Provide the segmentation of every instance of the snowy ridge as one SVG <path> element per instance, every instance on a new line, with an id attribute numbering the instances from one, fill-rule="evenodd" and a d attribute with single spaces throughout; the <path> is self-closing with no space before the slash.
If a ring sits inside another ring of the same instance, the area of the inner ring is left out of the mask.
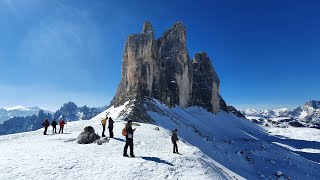
<path id="1" fill-rule="evenodd" d="M 316 128 L 320 129 L 320 101 L 311 100 L 306 103 L 303 107 L 300 107 L 290 110 L 286 108 L 270 110 L 262 110 L 246 109 L 240 111 L 245 117 L 253 122 L 263 125 L 267 127 L 304 127 Z"/>
<path id="2" fill-rule="evenodd" d="M 184 140 L 200 149 L 205 154 L 235 173 L 245 178 L 249 179 L 268 178 L 273 179 L 277 178 L 276 172 L 279 171 L 283 172 L 282 178 L 302 179 L 307 177 L 310 179 L 316 179 L 320 177 L 320 172 L 316 170 L 320 168 L 318 154 L 313 153 L 320 147 L 320 139 L 316 142 L 288 139 L 284 137 L 280 138 L 271 135 L 264 129 L 245 119 L 236 117 L 234 114 L 221 111 L 215 115 L 199 107 L 192 107 L 185 109 L 177 107 L 171 109 L 155 100 L 158 110 L 151 110 L 148 112 L 157 124 L 168 129 L 179 128 L 179 134 Z M 286 149 L 274 142 L 276 142 L 287 145 Z M 299 151 L 301 149 L 305 150 Z"/>
<path id="3" fill-rule="evenodd" d="M 38 106 L 32 107 L 24 107 L 20 105 L 12 107 L 8 107 L 0 108 L 0 124 L 1 124 L 5 121 L 9 120 L 10 118 L 17 117 L 24 117 L 28 116 L 37 115 L 42 108 L 36 107 Z M 49 112 L 51 111 L 45 110 L 45 112 Z"/>

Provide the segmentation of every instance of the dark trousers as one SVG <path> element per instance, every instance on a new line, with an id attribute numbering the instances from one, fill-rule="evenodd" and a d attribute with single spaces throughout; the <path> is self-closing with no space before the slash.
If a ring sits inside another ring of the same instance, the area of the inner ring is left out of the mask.
<path id="1" fill-rule="evenodd" d="M 103 129 L 102 133 L 102 137 L 105 137 L 105 127 L 107 126 L 103 125 L 102 124 Z"/>
<path id="2" fill-rule="evenodd" d="M 109 128 L 108 126 L 110 138 L 113 138 L 114 134 L 113 133 L 113 126 L 110 126 Z"/>
<path id="3" fill-rule="evenodd" d="M 56 126 L 53 126 L 53 133 L 57 133 L 56 130 Z"/>
<path id="4" fill-rule="evenodd" d="M 178 153 L 178 149 L 177 142 L 173 142 L 173 153 Z"/>
<path id="5" fill-rule="evenodd" d="M 126 138 L 126 143 L 124 149 L 124 153 L 122 154 L 127 155 L 127 151 L 129 145 L 130 147 L 130 155 L 133 156 L 134 155 L 133 150 L 133 139 L 131 138 Z"/>
<path id="6" fill-rule="evenodd" d="M 59 132 L 60 133 L 58 134 L 63 133 L 63 129 L 65 128 L 60 126 Z"/>
<path id="7" fill-rule="evenodd" d="M 44 127 L 44 135 L 48 134 L 47 133 L 47 131 L 48 127 Z"/>

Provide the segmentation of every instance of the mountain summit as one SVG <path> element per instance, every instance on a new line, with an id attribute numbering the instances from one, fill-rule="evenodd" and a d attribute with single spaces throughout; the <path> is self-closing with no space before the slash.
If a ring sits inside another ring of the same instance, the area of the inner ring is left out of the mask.
<path id="1" fill-rule="evenodd" d="M 153 27 L 150 22 L 145 22 L 143 26 L 141 34 L 131 34 L 126 41 L 122 58 L 122 78 L 115 96 L 110 104 L 117 107 L 129 100 L 134 104 L 131 116 L 140 116 L 134 119 L 144 122 L 150 122 L 150 118 L 141 110 L 144 99 L 156 99 L 170 107 L 177 106 L 184 108 L 192 106 L 200 106 L 213 113 L 217 113 L 222 109 L 228 112 L 228 108 L 220 95 L 220 80 L 207 53 L 203 52 L 196 53 L 191 61 L 187 48 L 186 39 L 186 29 L 182 22 L 177 22 L 159 38 L 155 40 Z"/>

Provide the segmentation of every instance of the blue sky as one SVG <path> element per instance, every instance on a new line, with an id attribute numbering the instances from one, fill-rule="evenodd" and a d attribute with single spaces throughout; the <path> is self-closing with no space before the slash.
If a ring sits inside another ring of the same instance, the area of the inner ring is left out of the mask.
<path id="1" fill-rule="evenodd" d="M 319 72 L 320 62 L 320 1 L 302 1 L 242 0 L 206 1 L 202 0 L 192 1 L 154 1 L 140 0 L 136 1 L 70 0 L 0 0 L 0 107 L 18 105 L 31 106 L 35 105 L 54 110 L 60 107 L 64 102 L 73 101 L 80 105 L 101 106 L 108 104 L 114 95 L 121 78 L 121 59 L 124 44 L 128 35 L 132 33 L 139 33 L 145 20 L 150 20 L 155 29 L 156 36 L 160 37 L 165 30 L 172 26 L 176 21 L 181 20 L 187 28 L 187 45 L 191 59 L 197 51 L 206 51 L 209 55 L 221 80 L 221 93 L 228 104 L 234 105 L 239 108 L 253 107 L 258 108 L 268 108 L 293 107 L 301 105 L 309 99 L 320 99 L 320 76 Z"/>

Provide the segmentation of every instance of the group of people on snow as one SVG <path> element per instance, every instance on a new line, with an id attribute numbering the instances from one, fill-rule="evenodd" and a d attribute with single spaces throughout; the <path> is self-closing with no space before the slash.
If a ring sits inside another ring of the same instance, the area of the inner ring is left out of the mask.
<path id="1" fill-rule="evenodd" d="M 50 123 L 48 119 L 46 119 L 42 124 L 42 125 L 44 128 L 44 135 L 47 135 L 47 131 L 49 126 L 50 126 Z M 60 119 L 59 126 L 60 127 L 59 130 L 59 134 L 62 133 L 63 133 L 64 125 L 67 124 L 63 119 Z M 54 119 L 51 124 L 52 128 L 53 128 L 53 132 L 52 132 L 53 134 L 57 133 L 57 132 L 56 128 L 58 124 L 56 120 L 57 119 Z"/>
<path id="2" fill-rule="evenodd" d="M 130 155 L 131 157 L 135 157 L 133 149 L 133 135 L 136 129 L 137 128 L 132 128 L 132 120 L 128 120 L 125 126 L 122 131 L 122 135 L 126 137 L 126 143 L 124 147 L 123 154 L 124 157 L 129 157 L 129 154 L 128 156 L 127 151 L 128 147 L 130 147 Z M 175 153 L 179 154 L 178 149 L 177 142 L 179 141 L 177 133 L 178 130 L 176 128 L 172 133 L 171 140 L 173 144 L 173 153 Z"/>
<path id="3" fill-rule="evenodd" d="M 135 157 L 133 149 L 133 135 L 136 129 L 137 128 L 132 128 L 132 120 L 128 120 L 125 126 L 122 130 L 122 135 L 126 137 L 126 142 L 124 147 L 123 154 L 124 157 L 130 157 L 127 153 L 128 148 L 130 148 L 130 155 L 131 157 Z M 105 131 L 107 123 L 108 121 L 109 136 L 110 138 L 114 138 L 113 127 L 114 122 L 112 118 L 107 116 L 104 118 L 102 118 L 101 123 L 103 131 L 102 132 L 102 137 L 106 137 L 105 135 Z M 171 139 L 173 146 L 173 153 L 175 153 L 179 154 L 178 149 L 177 142 L 179 141 L 177 133 L 178 129 L 176 129 L 172 131 Z M 48 128 L 50 125 L 48 118 L 42 124 L 44 127 L 44 135 L 48 134 L 47 133 Z M 60 126 L 59 133 L 63 133 L 64 125 L 67 123 L 62 119 L 60 119 L 59 126 Z M 56 133 L 56 127 L 58 124 L 55 119 L 54 119 L 51 124 L 53 128 L 53 134 Z"/>
<path id="4" fill-rule="evenodd" d="M 113 130 L 113 126 L 114 122 L 112 118 L 110 116 L 109 119 L 106 115 L 106 118 L 102 118 L 101 122 L 103 130 L 102 133 L 102 137 L 105 137 L 105 130 L 107 122 L 108 121 L 109 137 L 112 138 L 114 137 Z"/>

